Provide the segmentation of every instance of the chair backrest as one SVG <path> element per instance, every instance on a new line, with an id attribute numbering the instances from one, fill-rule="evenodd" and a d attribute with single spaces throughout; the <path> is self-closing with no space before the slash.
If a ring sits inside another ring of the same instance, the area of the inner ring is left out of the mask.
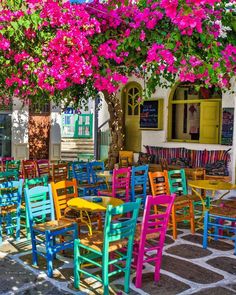
<path id="1" fill-rule="evenodd" d="M 133 161 L 134 155 L 133 151 L 119 151 L 119 164 L 121 168 L 124 167 L 132 166 L 133 165 Z"/>
<path id="2" fill-rule="evenodd" d="M 0 183 L 0 207 L 10 206 L 17 205 L 19 212 L 20 210 L 22 195 L 22 191 L 23 181 L 22 179 L 18 181 L 11 181 Z"/>
<path id="3" fill-rule="evenodd" d="M 51 190 L 51 186 L 50 184 L 47 186 L 36 186 L 30 189 L 26 188 L 24 189 L 24 193 L 26 204 L 28 214 L 29 218 L 30 228 L 35 224 L 37 220 L 42 222 L 42 220 L 55 220 L 54 207 L 52 194 Z"/>
<path id="4" fill-rule="evenodd" d="M 173 194 L 171 195 L 163 195 L 153 196 L 149 195 L 147 196 L 144 211 L 141 228 L 140 239 L 140 246 L 139 255 L 144 255 L 144 251 L 142 254 L 140 251 L 143 251 L 145 246 L 145 252 L 147 252 L 148 247 L 146 247 L 146 235 L 151 234 L 159 233 L 159 236 L 155 235 L 155 240 L 158 247 L 155 247 L 152 243 L 152 246 L 149 251 L 162 251 L 162 246 L 163 248 L 167 228 L 170 214 L 171 214 L 171 210 L 175 199 L 175 195 Z M 155 207 L 161 206 L 162 210 L 160 213 L 156 213 Z M 156 260 L 156 257 L 154 255 L 153 260 Z M 149 262 L 151 258 L 152 259 L 149 255 Z"/>
<path id="5" fill-rule="evenodd" d="M 106 169 L 105 168 L 104 162 L 100 161 L 92 161 L 94 162 L 90 162 L 90 170 L 92 179 L 92 183 L 96 183 L 100 181 L 103 182 L 104 180 L 104 178 L 97 176 L 96 172 L 102 172 Z"/>
<path id="6" fill-rule="evenodd" d="M 105 220 L 104 231 L 104 242 L 103 251 L 108 252 L 109 243 L 111 242 L 118 241 L 122 239 L 128 239 L 129 243 L 128 247 L 132 247 L 134 238 L 139 209 L 141 201 L 141 199 L 138 199 L 134 202 L 128 202 L 116 207 L 113 207 L 110 205 L 107 207 Z M 125 215 L 129 214 L 130 218 L 120 219 L 116 219 L 120 215 Z"/>
<path id="7" fill-rule="evenodd" d="M 72 170 L 73 176 L 77 181 L 78 183 L 83 184 L 81 183 L 86 183 L 90 184 L 91 182 L 90 165 L 90 163 L 88 162 L 76 162 L 72 163 Z"/>
<path id="8" fill-rule="evenodd" d="M 11 170 L 18 171 L 19 173 L 20 169 L 20 165 L 21 161 L 19 160 L 7 160 L 5 164 L 5 170 L 8 171 L 13 171 Z"/>
<path id="9" fill-rule="evenodd" d="M 28 179 L 32 178 L 36 178 L 37 175 L 36 164 L 34 160 L 22 160 L 22 175 L 24 179 L 28 178 Z"/>
<path id="10" fill-rule="evenodd" d="M 131 167 L 129 167 L 125 168 L 113 169 L 112 182 L 112 195 L 115 196 L 116 196 L 116 191 L 120 189 L 125 189 L 126 195 L 127 197 L 129 194 L 130 183 L 131 173 Z"/>
<path id="11" fill-rule="evenodd" d="M 149 166 L 147 165 L 142 165 L 140 166 L 133 166 L 131 172 L 131 197 L 132 201 L 134 201 L 136 197 L 141 197 L 145 199 L 147 194 L 147 186 L 148 174 L 148 170 Z M 138 187 L 139 189 L 137 193 L 135 189 Z"/>
<path id="12" fill-rule="evenodd" d="M 6 161 L 10 161 L 14 160 L 14 157 L 1 157 L 0 162 L 1 160 L 1 170 L 4 171 L 5 171 Z"/>
<path id="13" fill-rule="evenodd" d="M 0 172 L 0 182 L 14 181 L 18 181 L 19 179 L 19 171 L 15 170 L 10 170 L 12 171 L 8 171 Z"/>
<path id="14" fill-rule="evenodd" d="M 46 186 L 48 186 L 48 176 L 43 176 L 45 177 L 40 177 L 29 179 L 25 179 L 24 183 L 24 187 L 27 187 L 28 189 L 33 187 L 41 185 Z"/>
<path id="15" fill-rule="evenodd" d="M 168 181 L 170 193 L 174 193 L 178 196 L 179 195 L 187 195 L 188 193 L 186 178 L 185 171 L 184 169 L 180 169 L 178 170 L 172 170 L 168 171 Z"/>
<path id="16" fill-rule="evenodd" d="M 153 196 L 167 194 L 169 193 L 168 178 L 167 172 L 166 171 L 162 172 L 148 172 L 151 189 L 151 192 Z"/>
<path id="17" fill-rule="evenodd" d="M 54 182 L 63 181 L 61 180 L 66 180 L 68 176 L 68 163 L 62 163 L 58 164 L 53 164 L 52 169 L 52 181 Z"/>
<path id="18" fill-rule="evenodd" d="M 68 207 L 67 204 L 68 201 L 73 198 L 78 198 L 78 192 L 76 179 L 71 179 L 73 180 L 64 180 L 56 183 L 52 182 L 51 184 L 52 188 L 53 197 L 55 209 L 56 217 L 57 220 L 64 216 L 64 210 Z"/>
<path id="19" fill-rule="evenodd" d="M 36 160 L 36 166 L 38 177 L 46 176 L 50 177 L 50 164 L 48 159 L 39 159 L 41 160 Z"/>

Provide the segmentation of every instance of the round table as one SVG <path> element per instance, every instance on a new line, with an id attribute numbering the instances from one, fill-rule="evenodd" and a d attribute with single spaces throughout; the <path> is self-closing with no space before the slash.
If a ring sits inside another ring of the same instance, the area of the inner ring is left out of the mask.
<path id="1" fill-rule="evenodd" d="M 88 226 L 90 235 L 92 234 L 92 224 L 88 212 L 105 212 L 108 205 L 112 205 L 114 207 L 118 206 L 124 203 L 121 199 L 111 197 L 103 196 L 90 196 L 92 197 L 77 198 L 73 198 L 71 199 L 67 202 L 68 208 L 73 209 L 80 212 L 80 214 L 81 222 L 85 223 Z M 84 211 L 86 215 L 86 219 L 84 218 L 83 213 Z"/>

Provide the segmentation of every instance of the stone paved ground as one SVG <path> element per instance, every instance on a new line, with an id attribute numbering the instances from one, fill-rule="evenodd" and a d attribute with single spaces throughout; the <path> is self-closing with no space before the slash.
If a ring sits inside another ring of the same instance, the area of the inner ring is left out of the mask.
<path id="1" fill-rule="evenodd" d="M 233 244 L 229 241 L 211 241 L 208 250 L 202 249 L 202 234 L 191 235 L 188 229 L 180 229 L 177 241 L 172 240 L 170 233 L 167 234 L 165 249 L 164 249 L 160 280 L 158 284 L 153 283 L 153 265 L 147 264 L 144 269 L 142 289 L 136 289 L 134 285 L 135 275 L 134 269 L 132 270 L 130 295 L 138 294 L 183 295 L 191 294 L 202 295 L 227 295 L 236 294 L 236 256 L 233 255 Z M 72 253 L 66 253 L 66 256 L 61 257 L 55 261 L 54 266 L 56 270 L 52 280 L 45 275 L 45 261 L 40 258 L 39 267 L 35 268 L 31 266 L 31 251 L 30 242 L 24 239 L 19 242 L 15 242 L 10 240 L 4 242 L 0 249 L 0 294 L 4 294 L 8 295 L 15 294 L 26 295 L 45 294 L 49 295 L 58 294 L 103 294 L 100 284 L 89 278 L 82 280 L 81 292 L 73 288 L 73 264 Z M 111 294 L 124 294 L 123 289 L 123 277 L 115 277 L 111 284 Z"/>

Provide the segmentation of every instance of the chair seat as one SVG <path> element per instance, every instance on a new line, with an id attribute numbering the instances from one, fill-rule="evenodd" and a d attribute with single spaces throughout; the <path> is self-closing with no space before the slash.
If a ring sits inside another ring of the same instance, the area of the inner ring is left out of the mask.
<path id="1" fill-rule="evenodd" d="M 67 219 L 62 219 L 60 220 L 56 220 L 50 221 L 43 223 L 34 225 L 33 227 L 34 229 L 39 231 L 44 232 L 47 230 L 54 231 L 62 229 L 68 227 L 69 227 L 75 222 L 72 222 Z"/>
<path id="2" fill-rule="evenodd" d="M 85 183 L 83 184 L 78 184 L 78 188 L 80 189 L 89 188 L 94 188 L 97 186 L 94 184 L 89 184 Z"/>
<path id="3" fill-rule="evenodd" d="M 104 239 L 104 234 L 102 233 L 98 233 L 94 232 L 92 236 L 90 236 L 86 234 L 81 234 L 80 237 L 80 243 L 97 251 L 102 252 L 104 242 L 103 237 Z M 127 240 L 125 239 L 121 240 L 117 241 L 119 242 L 111 242 L 109 245 L 109 252 L 112 252 L 122 248 L 126 246 L 127 244 Z"/>
<path id="4" fill-rule="evenodd" d="M 17 211 L 17 210 L 16 206 L 13 205 L 11 206 L 2 207 L 0 210 L 0 214 L 4 215 L 9 213 L 13 213 Z"/>
<path id="5" fill-rule="evenodd" d="M 100 195 L 104 195 L 102 194 L 107 195 L 112 195 L 112 189 L 107 189 L 105 190 L 101 190 L 99 191 Z M 116 189 L 116 194 L 121 194 L 126 192 L 126 190 L 124 189 Z"/>
<path id="6" fill-rule="evenodd" d="M 135 236 L 134 240 L 137 242 L 139 242 L 141 238 L 141 233 L 142 223 L 137 223 L 136 229 Z M 155 239 L 159 237 L 160 236 L 160 232 L 153 232 L 155 233 L 150 233 L 146 235 L 146 240 Z"/>
<path id="7" fill-rule="evenodd" d="M 236 200 L 222 200 L 221 203 L 224 207 L 225 206 L 236 209 Z"/>
<path id="8" fill-rule="evenodd" d="M 191 199 L 189 195 L 184 195 L 182 196 L 176 196 L 174 203 L 174 205 L 188 204 Z"/>
<path id="9" fill-rule="evenodd" d="M 236 218 L 236 208 L 222 207 L 224 208 L 220 207 L 214 207 L 209 210 L 209 213 L 215 215 L 220 216 L 224 217 L 223 216 L 232 218 Z"/>

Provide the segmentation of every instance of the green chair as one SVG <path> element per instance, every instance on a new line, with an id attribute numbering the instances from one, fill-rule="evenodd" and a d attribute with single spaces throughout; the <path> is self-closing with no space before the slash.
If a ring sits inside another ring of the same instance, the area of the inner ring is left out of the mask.
<path id="1" fill-rule="evenodd" d="M 141 199 L 137 199 L 136 202 L 126 203 L 116 207 L 108 206 L 106 213 L 104 229 L 103 233 L 96 233 L 91 236 L 88 235 L 80 239 L 76 239 L 74 242 L 74 284 L 75 288 L 79 288 L 80 280 L 80 274 L 84 274 L 101 282 L 104 287 L 104 295 L 109 295 L 109 278 L 114 275 L 123 272 L 125 273 L 125 277 L 124 288 L 125 292 L 129 292 L 129 284 L 132 253 L 137 220 Z M 102 278 L 95 275 L 84 269 L 80 264 L 88 263 L 100 268 L 102 271 Z M 128 213 L 131 217 L 128 219 L 118 219 L 119 216 Z"/>
<path id="2" fill-rule="evenodd" d="M 18 181 L 19 179 L 19 170 L 12 170 L 8 171 L 0 172 L 0 183 L 10 181 Z"/>
<path id="3" fill-rule="evenodd" d="M 26 235 L 27 239 L 30 239 L 30 228 L 29 219 L 26 208 L 24 198 L 24 194 L 23 196 L 23 200 L 21 208 L 21 227 L 26 229 Z M 35 178 L 29 179 L 25 179 L 24 184 L 24 188 L 30 189 L 31 188 L 35 186 L 48 186 L 48 176 L 44 176 L 42 177 Z M 45 222 L 45 220 L 43 219 L 39 219 L 35 222 Z"/>
<path id="4" fill-rule="evenodd" d="M 6 171 L 13 171 L 11 170 L 15 171 L 19 171 L 18 172 L 20 171 L 20 167 L 21 161 L 19 160 L 9 160 L 11 161 L 6 161 L 6 169 L 5 167 Z"/>

